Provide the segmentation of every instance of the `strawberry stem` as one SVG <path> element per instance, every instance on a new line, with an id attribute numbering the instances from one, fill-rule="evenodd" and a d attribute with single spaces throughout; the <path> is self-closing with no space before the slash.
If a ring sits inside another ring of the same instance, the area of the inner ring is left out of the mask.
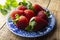
<path id="1" fill-rule="evenodd" d="M 29 23 L 29 25 L 24 29 L 28 31 L 34 30 L 33 29 L 36 23 L 34 19 L 32 18 Z"/>
<path id="2" fill-rule="evenodd" d="M 43 12 L 49 17 L 50 16 L 50 12 L 48 11 Z"/>
<path id="3" fill-rule="evenodd" d="M 20 17 L 17 13 L 15 16 L 16 16 L 16 20 L 17 19 Z"/>

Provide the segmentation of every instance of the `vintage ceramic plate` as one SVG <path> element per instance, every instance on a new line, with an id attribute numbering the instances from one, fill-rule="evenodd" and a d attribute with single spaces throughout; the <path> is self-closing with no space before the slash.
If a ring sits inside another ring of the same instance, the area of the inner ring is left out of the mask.
<path id="1" fill-rule="evenodd" d="M 47 26 L 41 30 L 39 31 L 27 31 L 20 29 L 17 28 L 9 17 L 8 15 L 6 23 L 7 24 L 10 31 L 15 34 L 19 36 L 26 37 L 37 37 L 45 35 L 49 33 L 49 32 L 53 30 L 55 23 L 55 18 L 53 14 L 53 13 L 50 12 L 50 15 L 48 20 L 49 20 L 48 26 Z M 46 8 L 46 10 L 47 10 L 47 9 Z"/>

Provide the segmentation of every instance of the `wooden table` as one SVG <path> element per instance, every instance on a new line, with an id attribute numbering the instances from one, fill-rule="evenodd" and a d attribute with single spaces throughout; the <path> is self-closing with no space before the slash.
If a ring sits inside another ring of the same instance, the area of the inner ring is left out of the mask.
<path id="1" fill-rule="evenodd" d="M 3 26 L 0 30 L 0 40 L 60 40 L 60 0 L 51 0 L 50 4 L 49 5 L 48 9 L 53 12 L 56 19 L 56 25 L 53 31 L 52 31 L 48 34 L 42 37 L 34 38 L 25 38 L 18 36 L 14 34 L 10 31 L 8 30 L 10 29 L 8 29 L 6 24 L 4 25 Z M 48 5 L 49 1 L 50 0 L 29 0 L 33 3 L 37 3 L 44 7 L 46 7 Z M 4 22 L 5 22 L 6 18 L 5 17 L 7 16 L 3 16 L 0 12 L 0 25 L 1 27 Z"/>

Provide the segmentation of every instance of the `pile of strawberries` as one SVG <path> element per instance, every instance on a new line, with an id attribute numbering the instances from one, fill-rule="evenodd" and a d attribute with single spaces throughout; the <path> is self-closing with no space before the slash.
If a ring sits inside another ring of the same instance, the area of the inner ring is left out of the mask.
<path id="1" fill-rule="evenodd" d="M 45 9 L 43 9 L 40 5 L 36 4 L 34 4 L 31 6 L 35 9 L 33 10 L 29 9 L 25 6 L 24 5 L 20 5 L 15 9 L 17 10 L 13 10 L 10 14 L 10 16 L 17 28 L 26 30 L 30 31 L 31 30 L 40 30 L 47 26 L 48 24 L 48 20 L 47 22 L 48 18 L 48 17 L 46 13 Z"/>

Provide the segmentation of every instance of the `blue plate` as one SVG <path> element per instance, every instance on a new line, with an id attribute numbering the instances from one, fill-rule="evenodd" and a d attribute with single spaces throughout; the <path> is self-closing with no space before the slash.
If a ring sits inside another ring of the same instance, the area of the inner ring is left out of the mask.
<path id="1" fill-rule="evenodd" d="M 9 17 L 7 17 L 7 19 L 6 23 L 10 31 L 15 34 L 19 36 L 26 37 L 31 37 L 29 38 L 33 37 L 37 37 L 42 36 L 47 34 L 52 30 L 53 30 L 55 23 L 55 18 L 53 14 L 53 13 L 50 12 L 50 15 L 48 20 L 49 20 L 48 26 L 47 26 L 41 30 L 39 31 L 27 31 L 20 29 L 17 28 Z"/>

